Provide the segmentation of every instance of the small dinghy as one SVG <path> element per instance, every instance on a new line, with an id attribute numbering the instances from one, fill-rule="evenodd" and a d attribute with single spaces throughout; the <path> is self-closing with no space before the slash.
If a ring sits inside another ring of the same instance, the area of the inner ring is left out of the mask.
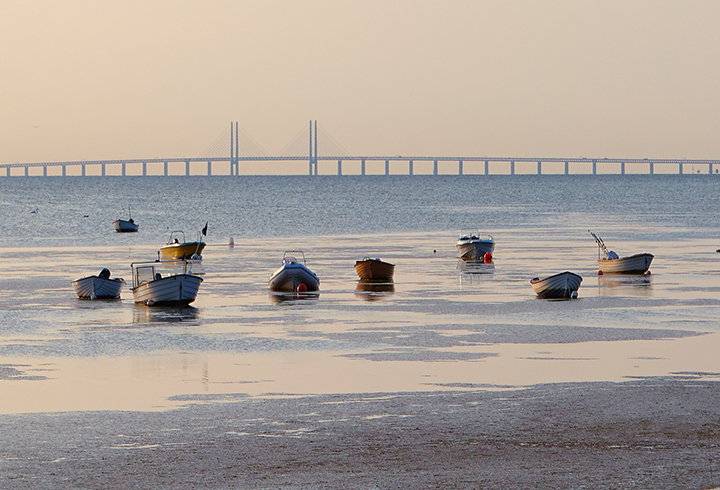
<path id="1" fill-rule="evenodd" d="M 156 261 L 148 262 L 132 263 L 133 279 L 132 291 L 135 303 L 139 303 L 148 306 L 186 306 L 195 300 L 201 283 L 203 279 L 196 275 L 192 275 L 189 263 L 183 260 L 181 269 L 176 261 L 167 262 Z"/>
<path id="2" fill-rule="evenodd" d="M 456 245 L 458 252 L 458 258 L 465 260 L 485 260 L 485 254 L 493 254 L 495 243 L 493 237 L 489 235 L 485 236 L 480 236 L 478 229 L 462 229 Z"/>
<path id="3" fill-rule="evenodd" d="M 126 282 L 121 278 L 110 278 L 111 272 L 105 267 L 98 275 L 88 276 L 72 281 L 73 288 L 80 299 L 114 299 L 119 298 L 122 286 Z"/>
<path id="4" fill-rule="evenodd" d="M 577 292 L 582 281 L 582 277 L 572 272 L 567 271 L 543 278 L 533 278 L 530 282 L 536 294 L 542 298 L 552 298 L 559 299 L 576 298 L 578 294 Z"/>
<path id="5" fill-rule="evenodd" d="M 642 253 L 620 258 L 613 250 L 608 250 L 602 239 L 592 232 L 588 230 L 595 240 L 598 246 L 598 266 L 600 274 L 645 274 L 648 270 L 654 257 L 651 253 Z"/>
<path id="6" fill-rule="evenodd" d="M 138 232 L 138 225 L 134 221 L 131 216 L 130 212 L 130 208 L 128 208 L 129 214 L 129 219 L 127 220 L 119 219 L 113 222 L 113 225 L 117 233 L 118 232 Z"/>
<path id="7" fill-rule="evenodd" d="M 379 281 L 392 282 L 393 278 L 395 265 L 382 261 L 378 258 L 365 257 L 360 261 L 356 261 L 355 265 L 355 269 L 360 279 L 364 281 Z"/>
<path id="8" fill-rule="evenodd" d="M 280 292 L 313 292 L 319 290 L 319 277 L 313 272 L 307 268 L 305 256 L 302 251 L 294 250 L 283 253 L 282 265 L 271 277 L 268 284 L 270 290 Z"/>

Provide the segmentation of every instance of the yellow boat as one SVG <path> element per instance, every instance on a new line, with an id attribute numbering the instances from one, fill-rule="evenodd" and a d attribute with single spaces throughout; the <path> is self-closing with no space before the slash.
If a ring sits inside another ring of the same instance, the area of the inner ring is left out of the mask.
<path id="1" fill-rule="evenodd" d="M 186 241 L 184 231 L 176 230 L 178 231 L 172 231 L 166 245 L 162 246 L 160 249 L 161 260 L 189 260 L 193 259 L 197 260 L 202 259 L 202 252 L 206 245 L 202 240 L 202 236 L 200 233 L 196 241 Z"/>

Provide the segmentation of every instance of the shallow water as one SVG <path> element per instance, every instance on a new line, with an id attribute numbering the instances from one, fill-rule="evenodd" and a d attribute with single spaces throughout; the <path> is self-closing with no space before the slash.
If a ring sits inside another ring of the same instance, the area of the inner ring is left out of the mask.
<path id="1" fill-rule="evenodd" d="M 97 223 L 96 237 L 81 218 L 78 244 L 71 244 L 72 230 L 66 231 L 53 247 L 48 224 L 34 230 L 26 240 L 6 234 L 0 266 L 0 413 L 79 410 L 162 410 L 193 402 L 223 401 L 245 396 L 289 396 L 299 394 L 430 391 L 487 388 L 508 389 L 538 383 L 605 380 L 612 381 L 667 375 L 714 378 L 719 375 L 720 261 L 713 229 L 718 217 L 706 208 L 707 220 L 696 217 L 680 226 L 665 202 L 666 216 L 641 220 L 629 210 L 652 208 L 627 191 L 623 207 L 615 203 L 612 214 L 595 214 L 586 209 L 567 213 L 536 211 L 534 193 L 527 190 L 514 201 L 506 195 L 519 189 L 510 177 L 490 192 L 502 202 L 489 209 L 473 200 L 465 206 L 445 190 L 460 182 L 455 177 L 438 180 L 442 192 L 424 206 L 406 211 L 373 230 L 362 217 L 353 231 L 347 215 L 364 212 L 354 207 L 327 213 L 327 219 L 300 225 L 295 236 L 284 220 L 279 234 L 258 231 L 266 203 L 249 204 L 242 219 L 255 227 L 238 232 L 234 215 L 207 218 L 211 226 L 203 261 L 193 269 L 205 277 L 196 302 L 189 308 L 151 308 L 133 305 L 131 292 L 125 288 L 119 301 L 85 301 L 75 298 L 69 281 L 107 267 L 116 275 L 130 278 L 130 262 L 154 259 L 164 236 L 138 217 L 142 233 L 127 235 L 108 232 L 114 213 Z M 289 299 L 267 293 L 267 281 L 286 249 L 301 248 L 321 281 L 320 295 Z M 469 269 L 455 257 L 456 226 L 437 229 L 440 217 L 472 208 L 470 219 L 496 238 L 494 263 Z M 655 255 L 650 276 L 597 276 L 597 248 L 586 230 L 591 226 L 622 256 L 646 251 Z M 529 283 L 530 278 L 570 269 L 584 277 L 577 301 L 549 301 L 536 298 Z M 359 287 L 353 261 L 368 255 L 396 263 L 395 284 L 371 291 Z M 376 185 L 360 178 L 328 180 L 333 187 L 344 181 L 347 202 L 368 201 L 367 193 L 377 196 L 386 190 L 386 180 Z M 47 193 L 44 181 L 35 180 L 40 189 L 19 189 L 14 198 L 3 193 L 5 203 Z M 685 179 L 708 196 L 692 198 L 704 202 L 718 200 L 718 191 L 701 180 Z M 670 202 L 687 193 L 682 179 L 661 185 Z M 208 195 L 199 207 L 220 209 L 221 193 Z M 298 195 L 282 204 L 288 210 L 303 200 Z M 173 214 L 155 207 L 153 211 L 166 219 Z M 482 223 L 479 212 L 486 213 L 492 226 Z M 570 203 L 575 210 L 585 206 L 578 200 Z M 23 219 L 45 218 L 25 212 Z M 466 197 L 472 189 L 462 188 L 457 192 Z M 289 216 L 276 208 L 274 218 Z M 65 199 L 66 210 L 77 204 Z M 235 247 L 226 245 L 234 235 Z M 302 208 L 301 216 L 314 211 Z"/>

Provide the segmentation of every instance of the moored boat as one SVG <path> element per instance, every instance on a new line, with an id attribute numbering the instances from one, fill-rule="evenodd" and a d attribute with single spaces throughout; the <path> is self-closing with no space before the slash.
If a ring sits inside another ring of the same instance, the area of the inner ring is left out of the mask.
<path id="1" fill-rule="evenodd" d="M 304 253 L 298 250 L 293 250 L 284 252 L 281 266 L 271 277 L 268 284 L 269 289 L 273 291 L 284 292 L 313 292 L 319 290 L 319 279 L 317 275 L 306 266 L 306 261 Z"/>
<path id="2" fill-rule="evenodd" d="M 654 257 L 651 253 L 642 253 L 620 258 L 613 250 L 608 250 L 602 239 L 589 230 L 589 232 L 595 240 L 598 246 L 598 263 L 599 273 L 604 274 L 645 274 L 648 270 Z"/>
<path id="3" fill-rule="evenodd" d="M 569 271 L 565 271 L 554 275 L 543 278 L 533 278 L 530 282 L 534 291 L 539 297 L 546 298 L 576 298 L 578 290 L 582 281 L 582 277 Z"/>
<path id="4" fill-rule="evenodd" d="M 153 262 L 143 262 L 131 264 L 133 275 L 133 283 L 132 290 L 135 303 L 145 304 L 147 306 L 185 306 L 195 301 L 202 278 L 191 273 L 188 261 L 183 261 L 182 269 L 178 270 L 178 262 L 174 261 L 169 262 L 155 261 Z"/>
<path id="5" fill-rule="evenodd" d="M 382 261 L 378 258 L 365 257 L 363 260 L 356 261 L 355 265 L 355 269 L 360 279 L 370 281 L 384 281 L 391 282 L 393 279 L 395 265 Z"/>
<path id="6" fill-rule="evenodd" d="M 203 233 L 199 232 L 196 240 L 188 241 L 185 237 L 185 233 L 179 229 L 171 232 L 166 245 L 162 246 L 160 249 L 161 260 L 189 260 L 191 259 L 198 260 L 202 259 L 202 252 L 206 245 L 202 238 Z"/>
<path id="7" fill-rule="evenodd" d="M 115 299 L 120 297 L 122 286 L 125 282 L 122 278 L 110 278 L 111 272 L 105 267 L 99 274 L 85 277 L 72 281 L 72 284 L 76 294 L 82 299 Z"/>
<path id="8" fill-rule="evenodd" d="M 484 260 L 486 254 L 493 254 L 495 243 L 492 235 L 480 236 L 478 229 L 461 229 L 459 237 L 456 244 L 458 251 L 458 258 L 465 260 Z"/>
<path id="9" fill-rule="evenodd" d="M 118 232 L 137 232 L 139 227 L 133 220 L 130 212 L 130 208 L 128 208 L 129 214 L 129 220 L 118 219 L 113 222 L 113 225 L 117 233 Z"/>

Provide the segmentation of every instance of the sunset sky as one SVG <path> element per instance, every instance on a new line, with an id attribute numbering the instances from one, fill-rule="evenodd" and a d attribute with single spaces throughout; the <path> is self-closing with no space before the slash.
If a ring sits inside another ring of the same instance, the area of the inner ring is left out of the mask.
<path id="1" fill-rule="evenodd" d="M 497 156 L 620 158 L 720 158 L 720 1 L 580 1 L 576 0 L 430 1 L 421 0 L 343 1 L 196 1 L 0 0 L 0 163 L 133 158 L 199 157 L 234 120 L 271 155 L 277 155 L 313 119 L 352 155 Z"/>

